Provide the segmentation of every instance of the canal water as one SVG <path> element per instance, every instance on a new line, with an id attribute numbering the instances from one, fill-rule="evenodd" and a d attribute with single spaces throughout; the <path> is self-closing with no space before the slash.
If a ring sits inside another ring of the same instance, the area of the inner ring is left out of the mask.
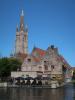
<path id="1" fill-rule="evenodd" d="M 43 88 L 44 89 L 38 88 L 0 88 L 0 100 L 75 100 L 75 86 L 71 84 L 68 85 L 60 88 L 54 89 L 45 89 Z"/>

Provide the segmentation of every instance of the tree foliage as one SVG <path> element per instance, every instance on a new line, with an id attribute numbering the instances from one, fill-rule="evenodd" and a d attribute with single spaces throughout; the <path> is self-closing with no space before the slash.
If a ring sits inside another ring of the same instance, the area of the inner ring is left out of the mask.
<path id="1" fill-rule="evenodd" d="M 10 76 L 12 70 L 13 71 L 17 71 L 17 69 L 20 69 L 22 63 L 17 59 L 15 58 L 0 58 L 0 77 L 6 77 Z"/>

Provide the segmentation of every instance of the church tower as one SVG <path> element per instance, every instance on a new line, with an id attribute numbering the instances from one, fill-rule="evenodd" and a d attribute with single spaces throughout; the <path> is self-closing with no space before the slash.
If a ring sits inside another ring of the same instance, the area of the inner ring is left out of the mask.
<path id="1" fill-rule="evenodd" d="M 22 54 L 28 54 L 28 30 L 27 25 L 24 25 L 24 14 L 23 9 L 20 16 L 20 23 L 19 28 L 17 24 L 16 31 L 16 37 L 15 50 L 15 55 Z"/>

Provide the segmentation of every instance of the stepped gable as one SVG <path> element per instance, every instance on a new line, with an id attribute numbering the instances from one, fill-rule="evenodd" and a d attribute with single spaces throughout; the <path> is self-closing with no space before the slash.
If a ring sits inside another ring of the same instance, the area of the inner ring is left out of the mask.
<path id="1" fill-rule="evenodd" d="M 63 64 L 67 66 L 64 66 L 70 69 L 71 67 L 68 63 L 61 54 L 60 56 L 59 54 L 60 59 L 63 63 Z"/>

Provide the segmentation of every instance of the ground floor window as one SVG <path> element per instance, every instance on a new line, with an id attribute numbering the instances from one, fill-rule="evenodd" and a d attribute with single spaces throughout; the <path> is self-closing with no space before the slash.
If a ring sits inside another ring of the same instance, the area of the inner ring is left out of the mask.
<path id="1" fill-rule="evenodd" d="M 46 65 L 44 65 L 44 69 L 47 70 L 48 70 L 48 66 Z"/>

